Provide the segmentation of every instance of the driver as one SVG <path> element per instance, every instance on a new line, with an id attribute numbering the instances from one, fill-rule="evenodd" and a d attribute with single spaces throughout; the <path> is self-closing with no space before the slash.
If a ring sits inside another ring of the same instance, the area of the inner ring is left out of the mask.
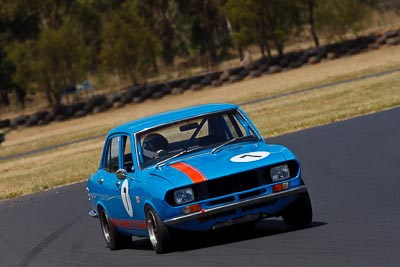
<path id="1" fill-rule="evenodd" d="M 169 144 L 166 138 L 160 134 L 156 133 L 151 133 L 144 138 L 142 145 L 143 151 L 143 155 L 147 158 L 157 158 L 163 155 L 167 154 L 168 150 Z"/>

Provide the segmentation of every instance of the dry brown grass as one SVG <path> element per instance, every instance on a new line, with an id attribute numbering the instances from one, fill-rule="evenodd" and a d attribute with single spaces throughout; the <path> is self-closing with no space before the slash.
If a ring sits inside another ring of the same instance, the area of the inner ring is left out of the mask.
<path id="1" fill-rule="evenodd" d="M 328 89 L 308 92 L 286 97 L 277 101 L 269 101 L 263 105 L 251 105 L 245 109 L 254 119 L 255 124 L 262 130 L 264 135 L 270 136 L 284 133 L 333 122 L 356 116 L 362 114 L 366 114 L 391 107 L 400 105 L 400 73 L 395 73 L 390 75 L 332 87 Z"/>
<path id="2" fill-rule="evenodd" d="M 52 187 L 66 184 L 82 180 L 87 173 L 89 166 L 95 167 L 99 161 L 99 148 L 101 147 L 103 140 L 93 140 L 83 143 L 76 144 L 63 148 L 52 150 L 40 155 L 12 160 L 0 164 L 0 170 L 2 174 L 0 181 L 0 198 L 7 198 L 37 192 Z"/>
<path id="3" fill-rule="evenodd" d="M 256 79 L 251 79 L 238 83 L 230 84 L 217 88 L 210 88 L 198 91 L 190 91 L 177 95 L 170 95 L 160 100 L 150 100 L 140 104 L 134 104 L 107 112 L 65 122 L 30 128 L 20 129 L 9 133 L 0 149 L 0 157 L 14 154 L 106 133 L 110 129 L 119 124 L 144 116 L 172 109 L 199 104 L 217 102 L 229 102 L 238 104 L 288 92 L 293 92 L 312 86 L 400 67 L 400 46 L 377 50 L 351 57 L 329 61 L 274 75 L 266 75 Z M 400 105 L 400 72 L 388 75 L 344 84 L 321 90 L 310 91 L 260 103 L 247 105 L 243 107 L 264 135 L 275 135 L 323 124 Z M 44 189 L 85 179 L 97 168 L 104 140 L 100 138 L 21 158 L 0 162 L 0 199 L 12 197 L 39 191 Z"/>

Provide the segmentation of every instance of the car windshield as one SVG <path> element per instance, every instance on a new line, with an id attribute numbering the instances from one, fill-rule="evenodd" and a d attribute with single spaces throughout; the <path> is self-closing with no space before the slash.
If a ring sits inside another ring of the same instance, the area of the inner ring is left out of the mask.
<path id="1" fill-rule="evenodd" d="M 245 142 L 259 140 L 258 135 L 241 115 L 236 111 L 226 111 L 228 112 L 217 113 L 198 117 L 181 121 L 155 128 L 142 132 L 137 135 L 139 161 L 142 168 L 154 164 L 162 165 L 179 156 L 193 152 L 208 149 L 215 153 L 225 148 L 224 147 L 237 142 Z"/>

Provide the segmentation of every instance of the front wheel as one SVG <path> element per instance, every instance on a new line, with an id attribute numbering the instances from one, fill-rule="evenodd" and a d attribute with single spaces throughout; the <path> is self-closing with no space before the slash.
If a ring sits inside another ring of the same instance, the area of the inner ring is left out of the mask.
<path id="1" fill-rule="evenodd" d="M 308 192 L 304 192 L 299 194 L 298 198 L 287 207 L 284 210 L 282 214 L 283 219 L 287 226 L 288 226 L 292 229 L 300 229 L 305 227 L 311 223 L 313 215 L 311 203 L 310 198 Z"/>
<path id="2" fill-rule="evenodd" d="M 146 222 L 148 234 L 153 248 L 157 254 L 161 254 L 169 251 L 171 244 L 171 234 L 170 230 L 161 220 L 158 214 L 150 207 L 146 207 L 145 213 L 146 215 Z"/>
<path id="3" fill-rule="evenodd" d="M 113 225 L 109 217 L 106 212 L 102 209 L 100 209 L 99 212 L 100 216 L 99 217 L 102 231 L 106 244 L 110 249 L 110 250 L 114 250 L 122 248 L 127 245 L 133 239 L 129 236 L 126 236 L 119 233 Z"/>

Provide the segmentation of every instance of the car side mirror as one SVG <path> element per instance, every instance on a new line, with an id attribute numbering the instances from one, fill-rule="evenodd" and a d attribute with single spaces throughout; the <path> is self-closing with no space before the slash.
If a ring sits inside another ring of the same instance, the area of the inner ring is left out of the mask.
<path id="1" fill-rule="evenodd" d="M 125 180 L 127 177 L 127 170 L 120 168 L 122 169 L 118 169 L 116 172 L 116 175 L 119 180 Z"/>

